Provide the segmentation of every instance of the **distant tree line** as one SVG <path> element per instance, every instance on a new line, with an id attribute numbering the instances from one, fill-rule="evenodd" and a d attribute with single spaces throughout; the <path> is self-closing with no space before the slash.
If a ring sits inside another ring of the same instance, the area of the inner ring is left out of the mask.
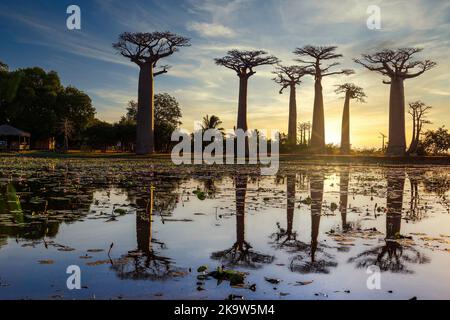
<path id="1" fill-rule="evenodd" d="M 57 73 L 53 71 L 48 72 L 38 67 L 19 69 L 10 72 L 6 63 L 0 63 L 0 124 L 9 124 L 32 134 L 32 142 L 51 137 L 56 137 L 61 145 L 65 144 L 64 140 L 70 132 L 70 141 L 77 145 L 81 145 L 84 131 L 94 119 L 95 111 L 89 96 L 83 92 L 72 86 L 64 87 Z"/>

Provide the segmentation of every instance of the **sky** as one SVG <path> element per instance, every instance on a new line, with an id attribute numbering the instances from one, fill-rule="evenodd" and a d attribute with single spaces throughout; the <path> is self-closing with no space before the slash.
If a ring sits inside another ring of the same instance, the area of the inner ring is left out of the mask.
<path id="1" fill-rule="evenodd" d="M 388 114 L 389 86 L 382 83 L 383 77 L 354 63 L 352 58 L 384 48 L 419 47 L 424 49 L 416 58 L 436 61 L 438 66 L 419 77 L 405 81 L 406 103 L 420 100 L 433 107 L 429 115 L 430 129 L 450 124 L 450 0 L 359 1 L 355 0 L 330 1 L 296 0 L 130 0 L 126 1 L 106 0 L 43 0 L 39 1 L 11 0 L 0 0 L 0 60 L 5 62 L 13 69 L 37 66 L 57 71 L 64 85 L 72 85 L 84 91 L 91 97 L 99 119 L 111 122 L 118 121 L 126 111 L 127 101 L 137 99 L 138 67 L 117 54 L 111 45 L 123 31 L 136 32 L 170 31 L 191 38 L 191 47 L 182 49 L 163 62 L 172 66 L 168 74 L 156 77 L 155 92 L 166 92 L 177 98 L 183 110 L 182 127 L 189 130 L 206 114 L 215 114 L 223 120 L 223 127 L 232 129 L 237 121 L 238 76 L 231 70 L 215 65 L 214 58 L 223 57 L 229 49 L 264 50 L 278 57 L 286 65 L 296 64 L 293 49 L 307 45 L 335 45 L 343 56 L 340 67 L 354 69 L 356 74 L 349 76 L 338 75 L 324 78 L 323 83 L 327 143 L 339 143 L 343 101 L 334 91 L 336 85 L 351 82 L 363 87 L 368 97 L 364 104 L 353 101 L 351 105 L 351 143 L 354 148 L 381 147 L 381 133 L 388 133 Z M 279 94 L 279 88 L 272 80 L 273 67 L 264 66 L 254 69 L 257 73 L 250 78 L 248 93 L 248 127 L 259 129 L 277 129 L 287 133 L 289 93 Z M 297 89 L 298 122 L 311 121 L 314 96 L 313 78 L 307 77 Z M 66 26 L 67 6 L 77 4 L 81 10 L 81 30 L 68 30 Z M 371 4 L 380 7 L 381 30 L 368 29 L 366 22 L 370 15 L 366 10 Z M 407 114 L 407 139 L 410 140 L 411 120 Z"/>

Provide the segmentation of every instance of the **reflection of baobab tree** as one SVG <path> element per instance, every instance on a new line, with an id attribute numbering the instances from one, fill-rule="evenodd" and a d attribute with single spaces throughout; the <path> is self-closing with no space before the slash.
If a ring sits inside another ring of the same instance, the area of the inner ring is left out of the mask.
<path id="1" fill-rule="evenodd" d="M 324 182 L 324 177 L 323 173 L 315 173 L 310 176 L 311 208 L 311 243 L 310 245 L 297 241 L 295 246 L 292 251 L 298 253 L 291 261 L 290 266 L 291 271 L 302 273 L 329 273 L 329 267 L 337 267 L 337 263 L 333 260 L 333 256 L 323 250 L 328 247 L 323 244 L 319 244 L 318 238 L 319 234 L 323 198 Z"/>
<path id="2" fill-rule="evenodd" d="M 429 259 L 408 243 L 402 243 L 402 237 L 400 233 L 402 216 L 403 196 L 405 180 L 405 173 L 393 171 L 388 173 L 387 178 L 387 202 L 386 225 L 386 236 L 384 244 L 363 252 L 355 257 L 349 259 L 349 262 L 356 263 L 357 268 L 366 268 L 372 265 L 378 266 L 381 271 L 390 271 L 396 273 L 414 273 L 408 268 L 408 264 L 419 264 L 428 263 Z"/>
<path id="3" fill-rule="evenodd" d="M 426 211 L 425 206 L 420 206 L 419 182 L 420 182 L 421 173 L 414 172 L 410 171 L 408 175 L 410 183 L 410 202 L 409 209 L 406 213 L 406 219 L 413 221 L 421 220 L 424 216 Z"/>
<path id="4" fill-rule="evenodd" d="M 348 197 L 349 179 L 350 174 L 348 166 L 347 167 L 341 171 L 340 176 L 340 204 L 339 209 L 341 213 L 342 225 L 342 229 L 344 232 L 350 229 L 351 225 L 347 222 Z"/>
<path id="5" fill-rule="evenodd" d="M 159 255 L 157 250 L 166 248 L 164 243 L 158 241 L 152 237 L 153 232 L 152 227 L 152 216 L 153 206 L 152 197 L 146 202 L 141 199 L 137 200 L 138 207 L 145 207 L 145 211 L 138 211 L 136 214 L 136 229 L 137 249 L 129 252 L 113 262 L 111 267 L 117 274 L 119 278 L 124 279 L 141 280 L 145 279 L 152 280 L 156 280 L 168 278 L 171 274 L 172 270 L 172 263 L 169 258 Z"/>
<path id="6" fill-rule="evenodd" d="M 297 241 L 297 233 L 293 229 L 294 210 L 295 206 L 296 182 L 296 174 L 287 174 L 286 178 L 287 192 L 287 207 L 286 211 L 287 217 L 287 222 L 286 229 L 282 228 L 280 223 L 277 223 L 278 230 L 271 236 L 274 240 L 278 248 L 287 247 L 295 245 Z"/>
<path id="7" fill-rule="evenodd" d="M 241 266 L 249 268 L 259 268 L 263 264 L 268 264 L 274 261 L 274 257 L 269 255 L 263 254 L 252 250 L 252 246 L 245 240 L 245 204 L 247 185 L 247 175 L 238 175 L 235 178 L 236 202 L 236 241 L 233 246 L 229 249 L 212 253 L 211 258 L 214 259 L 219 260 L 224 264 L 230 266 Z"/>

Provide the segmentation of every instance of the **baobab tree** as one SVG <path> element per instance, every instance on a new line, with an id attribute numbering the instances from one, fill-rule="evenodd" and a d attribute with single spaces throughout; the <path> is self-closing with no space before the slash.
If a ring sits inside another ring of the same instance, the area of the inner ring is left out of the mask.
<path id="1" fill-rule="evenodd" d="M 418 148 L 420 140 L 420 135 L 422 131 L 423 125 L 431 122 L 425 119 L 427 113 L 432 107 L 427 105 L 421 101 L 416 101 L 409 104 L 409 109 L 408 113 L 412 116 L 413 125 L 411 142 L 407 152 L 409 154 L 417 152 L 417 148 Z"/>
<path id="2" fill-rule="evenodd" d="M 250 51 L 230 50 L 225 57 L 215 59 L 215 63 L 235 71 L 240 81 L 239 91 L 238 112 L 237 125 L 236 129 L 240 129 L 247 131 L 248 127 L 247 122 L 247 97 L 248 79 L 255 74 L 254 68 L 263 65 L 272 65 L 277 63 L 280 61 L 275 56 L 269 55 L 264 51 L 260 50 L 254 51 Z"/>
<path id="3" fill-rule="evenodd" d="M 322 81 L 323 77 L 341 74 L 348 75 L 353 74 L 353 70 L 349 69 L 342 69 L 338 71 L 331 71 L 332 68 L 340 64 L 337 62 L 331 62 L 325 66 L 321 64 L 325 61 L 337 59 L 342 57 L 342 55 L 335 52 L 337 48 L 336 46 L 311 46 L 309 45 L 302 48 L 298 48 L 293 52 L 300 57 L 297 61 L 306 64 L 307 67 L 312 67 L 311 75 L 313 75 L 315 79 L 315 93 L 313 113 L 311 147 L 314 151 L 323 152 L 325 149 L 325 128 L 324 111 L 322 85 Z"/>
<path id="4" fill-rule="evenodd" d="M 338 94 L 345 93 L 345 100 L 343 114 L 342 122 L 341 141 L 341 154 L 349 154 L 350 152 L 350 100 L 355 99 L 360 102 L 364 103 L 366 96 L 362 88 L 357 86 L 352 83 L 346 83 L 341 85 L 338 85 L 335 91 Z"/>
<path id="5" fill-rule="evenodd" d="M 190 39 L 168 32 L 136 33 L 125 32 L 120 35 L 118 42 L 113 44 L 113 47 L 123 56 L 129 59 L 140 67 L 139 77 L 138 100 L 137 123 L 137 139 L 136 152 L 139 154 L 146 154 L 153 153 L 154 149 L 154 77 L 168 72 L 168 66 L 157 66 L 158 62 L 162 59 L 169 56 L 178 51 L 180 47 L 190 46 Z"/>
<path id="6" fill-rule="evenodd" d="M 273 80 L 282 87 L 278 93 L 282 94 L 284 89 L 288 88 L 290 89 L 289 108 L 288 135 L 288 143 L 294 145 L 297 143 L 297 115 L 296 92 L 296 86 L 301 83 L 301 78 L 306 75 L 313 71 L 306 67 L 296 66 L 285 66 L 279 65 L 273 73 L 277 76 Z"/>
<path id="7" fill-rule="evenodd" d="M 395 50 L 387 49 L 371 54 L 363 54 L 361 59 L 355 59 L 354 61 L 371 71 L 376 71 L 389 78 L 389 80 L 383 80 L 383 84 L 390 84 L 389 119 L 389 141 L 387 150 L 387 154 L 392 155 L 404 155 L 406 150 L 405 125 L 405 107 L 404 80 L 417 77 L 436 66 L 436 63 L 430 60 L 417 61 L 411 60 L 413 55 L 422 51 L 420 48 L 401 48 Z"/>

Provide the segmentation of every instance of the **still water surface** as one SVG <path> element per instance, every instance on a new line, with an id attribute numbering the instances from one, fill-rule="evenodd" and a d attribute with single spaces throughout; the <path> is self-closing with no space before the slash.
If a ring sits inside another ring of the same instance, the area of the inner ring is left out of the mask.
<path id="1" fill-rule="evenodd" d="M 254 168 L 173 167 L 168 163 L 149 163 L 145 161 L 101 160 L 55 160 L 0 158 L 0 299 L 224 299 L 228 298 L 263 299 L 409 299 L 415 296 L 419 299 L 450 299 L 450 169 L 443 166 L 404 166 L 316 165 L 297 162 L 283 162 L 279 174 L 274 177 L 259 176 Z M 208 273 L 220 267 L 243 273 L 243 283 L 232 286 L 228 280 L 219 281 Z M 77 264 L 81 269 L 81 290 L 68 290 L 66 286 L 66 267 Z M 376 266 L 381 270 L 379 290 L 369 290 L 367 285 L 369 266 Z M 208 270 L 200 272 L 196 269 L 207 265 Z"/>

